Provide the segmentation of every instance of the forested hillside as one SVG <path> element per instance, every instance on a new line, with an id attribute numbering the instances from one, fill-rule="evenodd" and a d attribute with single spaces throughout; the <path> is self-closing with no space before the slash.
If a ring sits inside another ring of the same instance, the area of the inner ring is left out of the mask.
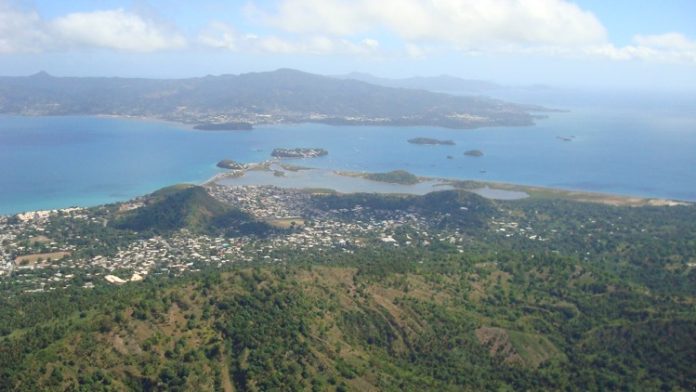
<path id="1" fill-rule="evenodd" d="M 2 389 L 9 390 L 305 390 L 537 390 L 690 389 L 694 387 L 695 320 L 692 303 L 684 303 L 621 280 L 602 268 L 580 267 L 573 258 L 549 255 L 533 257 L 517 253 L 455 255 L 444 250 L 435 252 L 366 251 L 350 256 L 279 266 L 238 267 L 224 272 L 210 271 L 174 279 L 152 279 L 137 285 L 98 288 L 91 292 L 79 289 L 2 301 L 2 325 L 5 336 L 0 340 Z"/>
<path id="2" fill-rule="evenodd" d="M 443 191 L 421 196 L 312 194 L 268 188 L 224 189 L 176 185 L 132 202 L 142 206 L 113 205 L 51 218 L 39 232 L 74 249 L 72 256 L 41 268 L 17 270 L 12 279 L 0 280 L 0 390 L 34 391 L 39 390 L 330 390 L 419 390 L 560 390 L 583 391 L 618 390 L 694 390 L 696 384 L 696 259 L 696 209 L 690 205 L 666 207 L 620 207 L 541 197 L 515 201 L 492 201 L 464 191 Z M 41 252 L 47 245 L 30 241 L 38 227 L 30 226 L 18 234 L 22 245 Z M 102 277 L 108 273 L 127 277 L 136 272 L 148 277 L 113 286 Z M 283 220 L 255 217 L 271 209 L 274 215 L 289 209 L 301 216 Z M 242 232 L 244 225 L 269 230 Z"/>

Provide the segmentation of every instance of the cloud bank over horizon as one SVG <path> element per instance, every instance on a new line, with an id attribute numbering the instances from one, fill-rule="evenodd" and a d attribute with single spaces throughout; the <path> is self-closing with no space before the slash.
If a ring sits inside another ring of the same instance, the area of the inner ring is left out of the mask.
<path id="1" fill-rule="evenodd" d="M 88 55 L 96 52 L 126 55 L 168 53 L 176 55 L 227 53 L 237 59 L 246 56 L 273 56 L 277 59 L 304 56 L 329 59 L 347 56 L 374 62 L 414 62 L 450 56 L 474 60 L 483 56 L 506 56 L 510 58 L 546 58 L 561 61 L 603 61 L 617 63 L 671 64 L 696 68 L 696 40 L 687 33 L 675 29 L 632 31 L 630 39 L 619 42 L 613 36 L 614 26 L 605 24 L 593 10 L 567 0 L 254 0 L 243 3 L 204 0 L 200 8 L 204 11 L 194 24 L 184 16 L 193 6 L 175 1 L 162 3 L 181 10 L 180 14 L 167 13 L 165 8 L 145 8 L 132 5 L 148 2 L 107 1 L 82 9 L 54 7 L 54 12 L 47 14 L 39 6 L 21 7 L 11 0 L 0 0 L 0 58 L 31 54 L 38 55 L 47 54 Z M 225 11 L 214 12 L 222 4 Z"/>
<path id="2" fill-rule="evenodd" d="M 186 39 L 173 29 L 147 19 L 140 15 L 119 9 L 72 13 L 50 20 L 42 19 L 36 11 L 21 11 L 0 3 L 0 54 L 8 54 L 26 52 L 69 51 L 78 49 L 108 49 L 139 52 L 149 52 L 162 50 L 183 49 L 186 45 Z"/>

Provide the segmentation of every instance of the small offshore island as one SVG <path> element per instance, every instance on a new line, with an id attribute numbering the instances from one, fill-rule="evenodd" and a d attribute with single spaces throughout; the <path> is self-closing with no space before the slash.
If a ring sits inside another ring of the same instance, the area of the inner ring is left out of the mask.
<path id="1" fill-rule="evenodd" d="M 216 166 L 220 168 L 234 170 L 243 170 L 247 168 L 247 165 L 238 162 L 233 160 L 225 159 L 220 161 L 219 161 Z"/>
<path id="2" fill-rule="evenodd" d="M 464 153 L 465 156 L 474 157 L 481 157 L 485 154 L 482 151 L 478 150 L 469 150 Z"/>
<path id="3" fill-rule="evenodd" d="M 382 173 L 369 173 L 364 176 L 366 179 L 374 181 L 390 183 L 404 185 L 411 185 L 416 184 L 420 182 L 419 178 L 415 175 L 407 171 L 403 170 L 395 170 L 390 172 Z"/>
<path id="4" fill-rule="evenodd" d="M 223 123 L 207 123 L 195 125 L 193 128 L 197 130 L 214 131 L 226 131 L 249 130 L 253 130 L 253 124 L 246 122 L 225 122 Z"/>
<path id="5" fill-rule="evenodd" d="M 441 140 L 432 138 L 420 137 L 416 137 L 418 138 L 413 138 L 408 140 L 408 143 L 422 145 L 453 145 L 457 144 L 454 141 L 450 140 Z"/>
<path id="6" fill-rule="evenodd" d="M 271 156 L 279 158 L 312 158 L 324 156 L 328 155 L 328 151 L 322 148 L 295 148 L 291 149 L 281 148 L 277 148 L 272 151 Z"/>

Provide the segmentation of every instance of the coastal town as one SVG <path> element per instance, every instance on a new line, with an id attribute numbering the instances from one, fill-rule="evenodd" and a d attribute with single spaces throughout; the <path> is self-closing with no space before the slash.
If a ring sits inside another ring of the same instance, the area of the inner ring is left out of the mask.
<path id="1" fill-rule="evenodd" d="M 430 246 L 446 246 L 451 252 L 464 253 L 477 237 L 499 242 L 538 243 L 545 248 L 560 240 L 563 230 L 531 215 L 524 217 L 518 211 L 498 205 L 473 232 L 467 230 L 468 215 L 475 221 L 475 213 L 463 205 L 453 210 L 449 207 L 438 210 L 436 202 L 432 211 L 414 205 L 396 208 L 381 207 L 381 203 L 357 202 L 347 207 L 326 202 L 334 193 L 320 194 L 298 189 L 288 189 L 271 186 L 230 186 L 210 182 L 202 189 L 216 201 L 241 211 L 275 230 L 268 235 L 230 235 L 203 233 L 185 228 L 163 234 L 114 229 L 111 223 L 119 214 L 145 209 L 146 199 L 141 197 L 127 202 L 90 208 L 70 208 L 57 210 L 28 212 L 11 216 L 0 216 L 0 285 L 15 292 L 38 292 L 73 287 L 93 288 L 98 285 L 125 284 L 137 283 L 151 275 L 180 275 L 187 272 L 239 263 L 286 263 L 317 255 L 351 254 L 361 249 L 384 250 L 407 248 L 426 249 Z M 576 235 L 587 240 L 589 244 L 598 243 L 600 236 L 613 236 L 630 231 L 630 227 L 621 225 L 621 217 L 613 220 L 597 218 L 580 223 Z M 442 225 L 458 219 L 466 225 Z"/>
<path id="2" fill-rule="evenodd" d="M 241 210 L 279 230 L 268 237 L 245 235 L 231 238 L 198 233 L 183 229 L 168 235 L 145 236 L 108 231 L 108 224 L 114 213 L 142 208 L 142 201 L 138 199 L 121 204 L 88 209 L 78 208 L 33 212 L 0 218 L 0 280 L 26 291 L 52 290 L 78 285 L 87 289 L 99 284 L 122 284 L 139 281 L 152 274 L 178 274 L 202 268 L 240 262 L 286 262 L 292 255 L 327 252 L 350 253 L 365 247 L 426 247 L 435 242 L 447 243 L 459 252 L 464 252 L 467 238 L 458 228 L 443 230 L 433 226 L 433 219 L 413 210 L 382 210 L 359 205 L 349 208 L 326 208 L 313 203 L 314 195 L 306 191 L 268 186 L 226 186 L 210 183 L 205 188 L 213 198 Z M 540 240 L 529 227 L 518 229 L 516 223 L 498 219 L 491 222 L 492 232 L 507 237 L 518 234 Z M 101 234 L 95 227 L 107 230 Z"/>

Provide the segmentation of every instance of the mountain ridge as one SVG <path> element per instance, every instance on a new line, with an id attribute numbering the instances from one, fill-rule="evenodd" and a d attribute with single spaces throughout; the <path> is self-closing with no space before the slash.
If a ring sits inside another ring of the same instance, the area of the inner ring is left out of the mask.
<path id="1" fill-rule="evenodd" d="M 376 76 L 368 73 L 356 72 L 332 76 L 339 79 L 349 79 L 356 80 L 387 87 L 415 89 L 444 93 L 476 95 L 496 95 L 507 92 L 514 91 L 546 91 L 552 88 L 546 85 L 526 85 L 512 86 L 481 79 L 475 79 L 463 78 L 447 74 L 431 76 L 416 76 L 401 78 L 392 78 Z"/>
<path id="2" fill-rule="evenodd" d="M 26 77 L 0 77 L 0 113 L 26 115 L 116 115 L 165 119 L 190 124 L 234 122 L 256 124 L 317 122 L 338 125 L 384 125 L 399 126 L 408 125 L 437 126 L 462 129 L 490 126 L 517 126 L 534 124 L 534 118 L 529 112 L 544 109 L 537 106 L 516 104 L 478 96 L 458 96 L 412 89 L 386 87 L 349 79 L 344 80 L 283 68 L 275 71 L 178 79 L 113 78 L 99 77 L 56 77 L 43 72 Z"/>

